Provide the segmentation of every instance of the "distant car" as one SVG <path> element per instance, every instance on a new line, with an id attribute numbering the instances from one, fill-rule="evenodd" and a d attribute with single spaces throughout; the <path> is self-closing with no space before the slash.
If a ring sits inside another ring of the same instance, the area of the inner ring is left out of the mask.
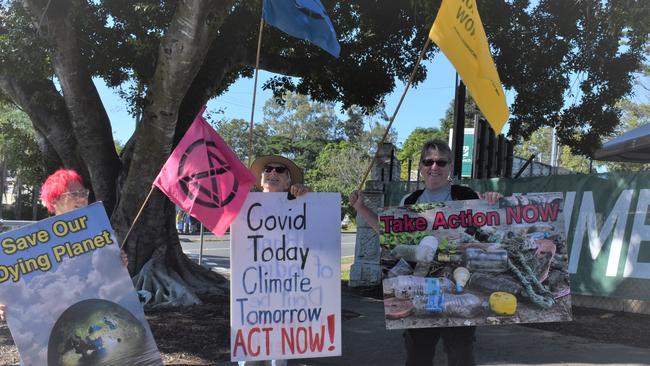
<path id="1" fill-rule="evenodd" d="M 341 228 L 346 228 L 350 225 L 351 221 L 348 215 L 346 214 L 341 222 Z"/>

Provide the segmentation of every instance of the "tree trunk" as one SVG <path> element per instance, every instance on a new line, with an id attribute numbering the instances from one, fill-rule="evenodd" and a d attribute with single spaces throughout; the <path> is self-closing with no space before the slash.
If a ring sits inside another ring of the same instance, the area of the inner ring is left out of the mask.
<path id="1" fill-rule="evenodd" d="M 241 24 L 240 20 L 249 9 L 240 6 L 224 23 L 219 29 L 219 33 L 210 46 L 206 56 L 211 62 L 203 63 L 182 101 L 180 108 L 178 123 L 174 143 L 178 142 L 190 125 L 200 108 L 207 103 L 208 99 L 225 91 L 232 81 L 232 74 L 243 68 L 242 62 L 250 57 L 249 53 L 253 53 L 256 48 L 256 38 L 247 39 L 249 34 L 258 30 L 258 23 Z"/>
<path id="2" fill-rule="evenodd" d="M 4 152 L 0 152 L 1 153 L 3 154 L 0 158 L 0 171 L 0 219 L 4 218 L 3 217 L 4 199 L 6 184 L 6 162 L 4 156 Z"/>
<path id="3" fill-rule="evenodd" d="M 38 186 L 33 186 L 32 189 L 32 216 L 31 220 L 33 221 L 37 221 L 38 219 L 38 209 L 39 201 L 38 197 L 40 191 Z"/>
<path id="4" fill-rule="evenodd" d="M 177 125 L 180 105 L 199 69 L 223 19 L 232 1 L 211 2 L 189 1 L 179 2 L 167 32 L 161 41 L 156 68 L 148 93 L 142 119 L 122 159 L 129 158 L 123 164 L 128 166 L 120 199 L 111 220 L 119 238 L 124 237 L 151 188 L 154 179 L 171 152 Z M 139 273 L 135 280 L 136 288 L 153 294 L 155 303 L 168 304 L 193 304 L 199 299 L 195 294 L 205 293 L 226 294 L 227 282 L 222 276 L 204 269 L 191 262 L 182 252 L 174 224 L 175 208 L 161 192 L 154 190 L 142 213 L 141 221 L 136 223 L 128 239 L 125 250 L 130 259 L 129 267 L 130 273 Z"/>
<path id="5" fill-rule="evenodd" d="M 14 219 L 17 220 L 21 220 L 22 210 L 21 200 L 22 192 L 21 185 L 22 185 L 21 181 L 19 177 L 16 177 L 15 183 L 14 186 L 14 195 L 15 199 L 14 204 Z"/>
<path id="6" fill-rule="evenodd" d="M 132 273 L 138 267 L 138 273 L 133 279 L 137 291 L 146 298 L 150 297 L 149 303 L 154 306 L 181 305 L 190 305 L 200 303 L 198 295 L 205 294 L 228 295 L 228 281 L 222 276 L 192 262 L 182 251 L 175 223 L 175 206 L 159 191 L 155 190 L 145 208 L 141 219 L 137 224 L 137 229 L 130 234 L 129 243 L 138 243 L 138 245 L 128 245 L 129 269 Z M 113 217 L 114 221 L 121 218 Z"/>

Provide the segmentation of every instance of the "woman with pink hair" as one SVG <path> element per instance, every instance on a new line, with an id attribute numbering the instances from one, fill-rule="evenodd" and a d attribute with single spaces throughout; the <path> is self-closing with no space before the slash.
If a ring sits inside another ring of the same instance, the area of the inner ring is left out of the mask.
<path id="1" fill-rule="evenodd" d="M 47 208 L 49 212 L 58 215 L 63 214 L 76 209 L 84 207 L 88 205 L 88 200 L 89 190 L 84 187 L 82 178 L 76 171 L 69 169 L 59 169 L 49 176 L 43 184 L 41 188 L 41 199 L 43 203 Z"/>
<path id="2" fill-rule="evenodd" d="M 69 169 L 59 169 L 47 177 L 41 188 L 41 200 L 44 206 L 46 206 L 49 212 L 56 215 L 60 215 L 87 206 L 88 202 L 89 190 L 84 187 L 82 178 L 76 171 Z M 125 266 L 129 263 L 125 252 L 121 250 L 121 256 L 122 262 Z M 0 320 L 4 320 L 5 305 L 0 303 Z"/>

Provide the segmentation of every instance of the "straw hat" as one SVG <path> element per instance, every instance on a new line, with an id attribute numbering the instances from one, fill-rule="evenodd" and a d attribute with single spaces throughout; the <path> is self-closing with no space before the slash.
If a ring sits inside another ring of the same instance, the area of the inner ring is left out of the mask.
<path id="1" fill-rule="evenodd" d="M 281 156 L 275 155 L 266 155 L 256 158 L 252 164 L 250 169 L 256 179 L 255 186 L 259 188 L 263 188 L 260 185 L 262 172 L 265 166 L 275 163 L 284 165 L 288 168 L 291 180 L 291 184 L 303 184 L 303 171 L 292 161 L 288 159 Z"/>

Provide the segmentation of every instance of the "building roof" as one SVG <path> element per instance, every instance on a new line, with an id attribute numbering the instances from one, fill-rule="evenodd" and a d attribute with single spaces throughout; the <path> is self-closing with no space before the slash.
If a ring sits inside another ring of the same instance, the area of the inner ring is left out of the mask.
<path id="1" fill-rule="evenodd" d="M 597 160 L 646 163 L 650 162 L 650 123 L 629 131 L 603 144 L 602 148 L 595 152 L 594 157 Z"/>

